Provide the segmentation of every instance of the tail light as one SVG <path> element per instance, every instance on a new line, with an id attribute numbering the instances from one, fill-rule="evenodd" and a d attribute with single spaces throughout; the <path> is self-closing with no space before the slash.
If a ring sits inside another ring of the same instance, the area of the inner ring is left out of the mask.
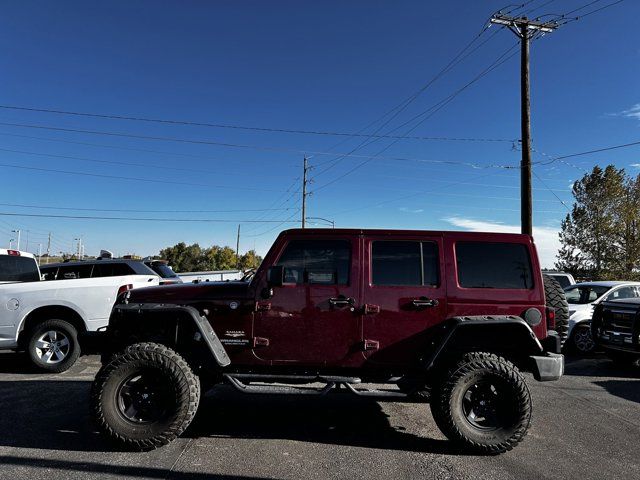
<path id="1" fill-rule="evenodd" d="M 555 309 L 548 307 L 546 308 L 547 328 L 549 330 L 555 330 L 556 326 L 556 319 L 555 321 L 556 316 Z"/>
<path id="2" fill-rule="evenodd" d="M 117 296 L 119 296 L 124 293 L 134 288 L 132 284 L 126 284 L 128 285 L 123 285 L 118 289 Z"/>
<path id="3" fill-rule="evenodd" d="M 8 254 L 8 255 L 13 256 L 21 256 L 20 251 L 16 250 L 7 250 Z"/>

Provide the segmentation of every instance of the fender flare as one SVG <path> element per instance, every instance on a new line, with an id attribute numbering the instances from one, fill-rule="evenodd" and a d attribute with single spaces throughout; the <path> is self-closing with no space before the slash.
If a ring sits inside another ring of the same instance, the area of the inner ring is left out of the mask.
<path id="1" fill-rule="evenodd" d="M 530 327 L 522 318 L 515 316 L 508 316 L 492 315 L 490 316 L 466 316 L 454 317 L 443 323 L 439 331 L 432 338 L 430 354 L 423 358 L 423 364 L 427 370 L 431 370 L 437 362 L 445 357 L 448 352 L 461 348 L 478 347 L 477 349 L 496 347 L 500 350 L 507 348 L 512 350 L 519 355 L 529 357 L 544 354 L 544 348 Z M 503 343 L 505 338 L 513 341 L 508 344 Z"/>
<path id="2" fill-rule="evenodd" d="M 186 316 L 191 319 L 218 365 L 222 367 L 228 366 L 231 362 L 227 353 L 215 332 L 206 318 L 200 314 L 196 308 L 189 306 L 144 303 L 146 304 L 119 304 L 114 307 L 108 331 L 112 324 L 112 320 L 118 315 L 128 316 L 149 314 L 154 315 L 165 314 L 178 314 L 177 317 Z"/>

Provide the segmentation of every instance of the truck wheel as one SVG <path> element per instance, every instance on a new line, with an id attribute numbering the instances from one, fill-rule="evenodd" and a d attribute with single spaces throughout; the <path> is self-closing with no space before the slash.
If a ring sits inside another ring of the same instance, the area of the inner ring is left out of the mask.
<path id="1" fill-rule="evenodd" d="M 571 346 L 573 351 L 583 355 L 591 353 L 595 350 L 596 345 L 593 339 L 590 325 L 588 324 L 579 324 L 574 327 L 571 337 Z"/>
<path id="2" fill-rule="evenodd" d="M 564 291 L 559 283 L 553 277 L 543 274 L 543 280 L 546 303 L 546 306 L 555 309 L 555 331 L 557 332 L 561 339 L 562 344 L 564 344 L 567 338 L 569 318 L 569 308 Z"/>
<path id="3" fill-rule="evenodd" d="M 29 331 L 26 341 L 26 347 L 29 358 L 32 364 L 39 369 L 47 372 L 58 373 L 68 370 L 76 361 L 80 355 L 80 346 L 77 337 L 77 330 L 71 323 L 60 319 L 50 319 L 36 325 Z"/>
<path id="4" fill-rule="evenodd" d="M 169 443 L 185 431 L 195 415 L 200 399 L 200 382 L 183 358 L 171 349 L 162 345 L 153 343 L 140 343 L 128 347 L 125 351 L 117 355 L 99 371 L 93 384 L 91 394 L 91 408 L 93 417 L 100 431 L 111 439 L 130 449 L 142 451 L 154 449 Z"/>
<path id="5" fill-rule="evenodd" d="M 480 453 L 497 454 L 510 450 L 524 438 L 530 424 L 532 408 L 530 394 L 524 378 L 513 364 L 505 359 L 494 354 L 478 352 L 473 352 L 465 355 L 448 373 L 441 384 L 436 387 L 431 404 L 431 409 L 435 422 L 448 439 L 459 445 Z"/>

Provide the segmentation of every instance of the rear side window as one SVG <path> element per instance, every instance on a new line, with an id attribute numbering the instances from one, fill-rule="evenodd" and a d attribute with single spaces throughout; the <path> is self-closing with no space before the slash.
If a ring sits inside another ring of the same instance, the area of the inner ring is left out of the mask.
<path id="1" fill-rule="evenodd" d="M 146 264 L 148 266 L 157 274 L 162 278 L 177 278 L 178 276 L 172 269 L 169 265 L 161 262 Z"/>
<path id="2" fill-rule="evenodd" d="M 456 246 L 456 255 L 458 280 L 460 287 L 473 288 L 520 289 L 533 289 L 533 277 L 528 249 L 525 245 L 512 243 L 458 242 Z"/>
<path id="3" fill-rule="evenodd" d="M 92 270 L 92 265 L 88 264 L 89 265 L 74 265 L 60 266 L 58 271 L 57 280 L 73 279 L 90 278 Z"/>
<path id="4" fill-rule="evenodd" d="M 276 265 L 284 266 L 284 283 L 307 284 L 323 284 L 327 285 L 336 284 L 348 284 L 349 280 L 351 245 L 349 241 L 343 240 L 292 240 L 288 245 Z"/>
<path id="5" fill-rule="evenodd" d="M 92 277 L 104 277 L 119 276 L 130 275 L 135 273 L 132 268 L 128 265 L 124 263 L 113 263 L 109 262 L 107 263 L 95 264 L 93 270 Z"/>
<path id="6" fill-rule="evenodd" d="M 36 261 L 30 257 L 26 257 L 10 255 L 2 255 L 0 258 L 0 281 L 12 281 L 21 282 L 40 281 L 40 276 L 38 270 Z"/>
<path id="7" fill-rule="evenodd" d="M 43 280 L 55 280 L 58 269 L 58 267 L 41 267 L 40 271 L 42 276 Z"/>
<path id="8" fill-rule="evenodd" d="M 439 261 L 437 244 L 433 242 L 403 241 L 373 241 L 372 246 L 371 260 L 372 268 L 372 284 L 383 286 L 437 286 L 439 282 Z"/>

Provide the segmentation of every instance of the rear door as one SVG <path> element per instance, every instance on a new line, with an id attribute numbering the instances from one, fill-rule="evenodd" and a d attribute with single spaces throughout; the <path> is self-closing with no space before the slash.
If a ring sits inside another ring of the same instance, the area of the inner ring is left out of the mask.
<path id="1" fill-rule="evenodd" d="M 443 281 L 444 263 L 442 259 L 442 238 L 437 236 L 408 236 L 392 239 L 372 236 L 364 238 L 364 304 L 363 327 L 365 355 L 370 362 L 381 364 L 409 364 L 414 362 L 423 350 L 427 329 L 441 321 L 446 311 L 446 289 Z"/>

